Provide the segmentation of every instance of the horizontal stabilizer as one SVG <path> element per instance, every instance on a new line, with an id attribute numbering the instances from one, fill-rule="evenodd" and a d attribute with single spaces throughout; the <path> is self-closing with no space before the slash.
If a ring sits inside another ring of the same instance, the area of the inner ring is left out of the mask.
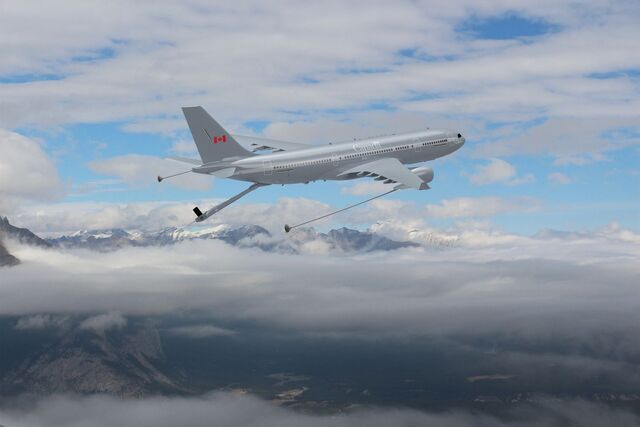
<path id="1" fill-rule="evenodd" d="M 189 158 L 177 156 L 167 156 L 169 157 L 164 157 L 167 159 L 190 164 L 198 166 L 202 165 L 202 163 L 199 159 Z"/>

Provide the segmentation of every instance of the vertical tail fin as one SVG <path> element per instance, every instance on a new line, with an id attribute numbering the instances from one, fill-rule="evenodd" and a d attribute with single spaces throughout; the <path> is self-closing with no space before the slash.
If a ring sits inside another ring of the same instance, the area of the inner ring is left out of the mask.
<path id="1" fill-rule="evenodd" d="M 195 107 L 183 107 L 182 109 L 203 163 L 208 163 L 229 158 L 233 158 L 253 156 L 254 154 L 244 148 L 221 126 L 200 106 Z"/>

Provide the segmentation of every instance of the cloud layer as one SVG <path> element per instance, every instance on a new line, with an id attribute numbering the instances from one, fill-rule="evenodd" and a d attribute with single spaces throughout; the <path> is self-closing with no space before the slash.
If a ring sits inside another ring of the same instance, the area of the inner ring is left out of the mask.
<path id="1" fill-rule="evenodd" d="M 205 426 L 229 427 L 258 425 L 268 427 L 364 427 L 387 426 L 412 427 L 434 425 L 451 427 L 482 426 L 502 427 L 513 425 L 534 427 L 552 425 L 578 425 L 587 427 L 607 425 L 626 426 L 636 425 L 640 420 L 635 414 L 622 409 L 614 409 L 601 405 L 580 401 L 558 402 L 546 401 L 513 409 L 505 419 L 461 410 L 455 410 L 439 413 L 427 413 L 409 409 L 373 408 L 353 411 L 349 413 L 329 416 L 308 415 L 279 407 L 251 397 L 227 394 L 214 394 L 203 398 L 161 398 L 134 400 L 129 401 L 100 396 L 87 398 L 55 397 L 41 400 L 29 408 L 0 410 L 0 422 L 10 427 L 56 427 L 79 425 L 87 427 L 128 426 L 144 427 Z"/>
<path id="2" fill-rule="evenodd" d="M 550 145 L 560 161 L 601 158 L 604 153 L 630 143 L 602 136 L 607 130 L 638 127 L 638 82 L 631 71 L 640 68 L 640 61 L 635 53 L 640 8 L 632 1 L 582 3 L 577 9 L 571 1 L 520 2 L 463 0 L 434 6 L 430 2 L 398 1 L 371 5 L 356 1 L 332 1 L 317 5 L 287 1 L 272 9 L 257 1 L 223 8 L 205 1 L 146 3 L 99 2 L 91 6 L 75 1 L 54 7 L 43 1 L 38 7 L 13 4 L 4 8 L 0 36 L 5 42 L 0 51 L 4 59 L 0 73 L 8 78 L 0 87 L 0 127 L 48 126 L 75 123 L 123 121 L 127 130 L 169 132 L 185 128 L 176 106 L 200 103 L 232 128 L 242 128 L 242 121 L 256 119 L 272 122 L 265 130 L 266 135 L 331 140 L 354 136 L 352 128 L 396 131 L 420 118 L 422 128 L 427 117 L 432 126 L 446 124 L 455 116 L 457 125 L 477 138 L 492 133 L 492 143 L 480 150 L 490 157 L 527 153 L 546 154 Z M 539 36 L 496 40 L 464 27 L 513 15 L 553 30 Z M 370 105 L 391 109 L 394 121 L 371 121 Z M 502 123 L 500 129 L 486 129 L 486 123 Z"/>
<path id="3" fill-rule="evenodd" d="M 126 155 L 100 160 L 96 160 L 89 163 L 89 168 L 98 174 L 117 177 L 133 187 L 145 187 L 158 184 L 156 181 L 156 176 L 166 176 L 190 170 L 193 166 L 152 156 L 136 155 Z M 180 188 L 191 190 L 210 190 L 212 187 L 212 178 L 208 176 L 200 174 L 191 173 L 172 178 L 166 181 L 164 185 L 174 185 Z"/>
<path id="4" fill-rule="evenodd" d="M 588 338 L 594 333 L 624 333 L 638 320 L 636 297 L 640 235 L 614 227 L 597 233 L 569 235 L 549 233 L 533 238 L 479 229 L 464 232 L 455 237 L 456 246 L 447 250 L 415 249 L 363 256 L 338 258 L 273 254 L 231 247 L 219 241 L 192 241 L 161 248 L 130 248 L 106 254 L 77 250 L 64 252 L 15 245 L 10 249 L 23 261 L 22 265 L 3 272 L 3 286 L 0 290 L 0 314 L 11 315 L 111 313 L 87 321 L 87 327 L 119 327 L 132 315 L 161 315 L 186 312 L 208 312 L 224 324 L 249 321 L 277 330 L 308 334 L 356 335 L 360 336 L 507 333 L 531 335 L 565 334 L 572 339 Z M 404 230 L 405 236 L 416 241 L 427 238 L 428 230 Z M 555 323 L 568 315 L 570 321 Z"/>
<path id="5" fill-rule="evenodd" d="M 195 202 L 144 202 L 120 204 L 110 203 L 63 203 L 32 206 L 28 209 L 18 209 L 11 219 L 16 224 L 46 235 L 71 234 L 79 230 L 97 230 L 115 228 L 131 230 L 157 230 L 167 227 L 192 227 L 194 217 L 191 210 L 195 204 L 204 207 L 214 206 L 223 200 L 208 199 Z M 479 196 L 445 199 L 438 203 L 417 204 L 413 202 L 389 199 L 376 200 L 364 206 L 318 222 L 312 225 L 319 227 L 349 225 L 364 228 L 376 223 L 402 224 L 404 228 L 429 228 L 428 221 L 435 219 L 457 220 L 464 219 L 484 219 L 500 214 L 536 212 L 543 209 L 541 202 L 535 198 L 523 196 L 516 197 Z M 295 224 L 335 210 L 343 206 L 333 206 L 306 198 L 287 198 L 279 198 L 275 203 L 240 203 L 229 206 L 208 220 L 204 227 L 213 227 L 221 225 L 239 226 L 249 224 L 255 224 L 265 227 L 273 233 L 280 234 L 285 223 Z M 358 183 L 344 191 L 364 196 L 375 192 L 379 194 L 377 184 L 371 187 L 366 183 Z"/>

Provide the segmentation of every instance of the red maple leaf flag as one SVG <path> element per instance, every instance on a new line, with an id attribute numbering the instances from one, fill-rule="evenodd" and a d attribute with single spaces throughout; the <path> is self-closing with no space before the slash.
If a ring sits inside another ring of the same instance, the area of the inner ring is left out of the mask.
<path id="1" fill-rule="evenodd" d="M 213 143 L 216 144 L 221 143 L 225 143 L 227 139 L 225 134 L 220 136 L 214 136 L 213 139 Z"/>

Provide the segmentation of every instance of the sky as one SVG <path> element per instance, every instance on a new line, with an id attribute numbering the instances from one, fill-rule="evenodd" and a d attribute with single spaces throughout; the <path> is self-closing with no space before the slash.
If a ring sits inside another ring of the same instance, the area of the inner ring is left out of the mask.
<path id="1" fill-rule="evenodd" d="M 480 222 L 511 232 L 531 235 L 542 229 L 595 230 L 614 223 L 635 230 L 640 229 L 640 101 L 639 4 L 634 1 L 460 1 L 448 2 L 388 2 L 328 1 L 321 5 L 282 1 L 276 7 L 257 2 L 128 2 L 0 3 L 0 150 L 0 210 L 20 224 L 46 232 L 63 231 L 50 211 L 80 211 L 102 222 L 95 207 L 107 204 L 193 203 L 225 199 L 246 187 L 244 183 L 192 175 L 158 184 L 155 175 L 184 170 L 184 166 L 163 157 L 196 154 L 180 106 L 202 105 L 230 132 L 318 144 L 433 127 L 446 127 L 462 132 L 468 141 L 462 150 L 432 163 L 436 176 L 428 192 L 402 191 L 389 198 L 419 211 L 425 222 L 447 228 L 461 221 Z M 342 207 L 379 191 L 381 187 L 362 180 L 349 183 L 321 183 L 262 188 L 240 204 L 274 204 L 283 199 L 320 202 L 324 207 Z M 457 205 L 461 209 L 448 215 L 429 216 L 430 208 Z M 369 219 L 356 225 L 339 216 L 324 226 L 371 226 Z"/>
<path id="2" fill-rule="evenodd" d="M 556 364 L 592 380 L 606 371 L 622 382 L 637 384 L 640 227 L 640 4 L 635 0 L 608 1 L 509 0 L 264 2 L 166 1 L 0 1 L 0 215 L 43 236 L 72 233 L 81 229 L 158 229 L 191 224 L 194 204 L 205 208 L 246 188 L 245 183 L 188 175 L 157 184 L 155 175 L 181 171 L 184 167 L 163 157 L 196 155 L 180 106 L 203 105 L 229 132 L 317 144 L 440 126 L 462 132 L 467 142 L 460 151 L 430 163 L 436 174 L 429 191 L 402 191 L 317 224 L 321 228 L 345 226 L 368 229 L 396 240 L 424 243 L 422 247 L 368 254 L 332 254 L 314 241 L 295 256 L 234 247 L 217 240 L 188 241 L 171 246 L 123 249 L 106 253 L 75 249 L 43 249 L 8 240 L 3 243 L 23 264 L 1 271 L 0 315 L 17 317 L 16 331 L 60 326 L 69 315 L 78 320 L 77 329 L 98 332 L 122 327 L 136 317 L 195 316 L 182 334 L 243 334 L 242 325 L 257 324 L 267 332 L 291 336 L 383 340 L 393 337 L 418 341 L 467 337 L 513 337 L 532 352 L 504 351 L 509 360 L 535 370 Z M 335 417 L 317 417 L 276 408 L 251 396 L 214 395 L 189 398 L 153 398 L 130 401 L 99 397 L 52 396 L 29 407 L 0 407 L 1 425 L 124 425 L 123 419 L 146 425 L 198 425 L 214 420 L 220 425 L 425 425 L 499 425 L 500 420 L 456 410 L 440 413 L 374 408 Z M 283 238 L 282 224 L 296 223 L 381 192 L 381 185 L 364 180 L 262 188 L 209 219 L 205 226 L 260 224 Z M 584 401 L 541 404 L 539 415 L 584 421 L 582 425 L 637 425 L 637 415 Z M 551 424 L 545 419 L 528 425 Z"/>

